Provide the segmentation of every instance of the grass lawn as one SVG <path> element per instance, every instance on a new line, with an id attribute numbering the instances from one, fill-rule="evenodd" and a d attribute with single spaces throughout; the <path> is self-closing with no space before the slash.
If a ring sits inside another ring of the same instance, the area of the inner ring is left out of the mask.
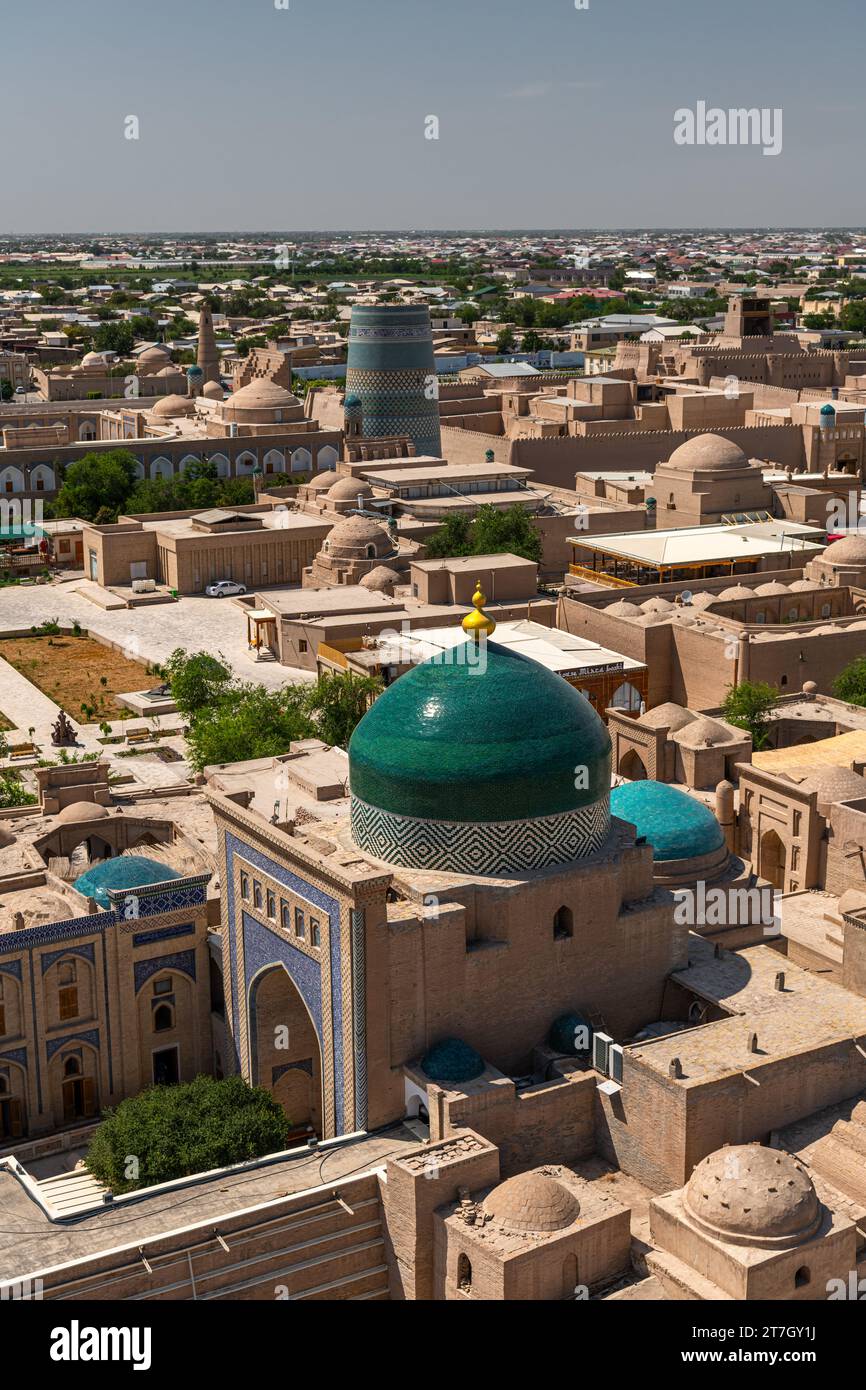
<path id="1" fill-rule="evenodd" d="M 115 694 L 149 688 L 154 679 L 142 664 L 128 659 L 115 650 L 87 637 L 51 636 L 0 639 L 0 655 L 53 701 L 64 708 L 75 723 L 98 723 L 131 714 L 113 699 Z M 86 719 L 81 710 L 82 702 L 95 707 L 95 712 Z M 26 712 L 22 712 L 19 727 L 26 727 Z"/>

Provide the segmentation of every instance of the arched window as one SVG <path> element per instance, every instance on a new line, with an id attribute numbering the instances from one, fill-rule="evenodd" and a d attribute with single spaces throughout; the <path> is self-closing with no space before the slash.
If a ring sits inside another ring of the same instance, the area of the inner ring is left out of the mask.
<path id="1" fill-rule="evenodd" d="M 8 1080 L 6 1076 L 0 1075 L 0 1093 L 8 1093 Z"/>
<path id="2" fill-rule="evenodd" d="M 58 967 L 58 981 L 61 986 L 66 986 L 76 984 L 76 962 L 74 961 L 64 961 Z"/>
<path id="3" fill-rule="evenodd" d="M 166 1003 L 162 1003 L 154 1010 L 153 1019 L 153 1032 L 172 1030 L 174 1024 L 174 1012 L 172 1006 Z"/>
<path id="4" fill-rule="evenodd" d="M 375 546 L 371 544 L 366 546 L 366 558 L 370 559 L 374 559 L 376 555 Z"/>
<path id="5" fill-rule="evenodd" d="M 461 1253 L 458 1258 L 457 1271 L 457 1286 L 460 1291 L 468 1293 L 471 1289 L 472 1281 L 472 1268 L 471 1263 L 468 1257 L 465 1253 Z"/>
<path id="6" fill-rule="evenodd" d="M 64 1060 L 64 1076 L 68 1077 L 81 1075 L 81 1063 L 79 1058 L 75 1056 L 70 1056 Z"/>
<path id="7" fill-rule="evenodd" d="M 629 682 L 623 682 L 615 690 L 610 703 L 613 708 L 635 712 L 639 711 L 642 698 L 638 689 Z"/>
<path id="8" fill-rule="evenodd" d="M 811 1274 L 808 1267 L 802 1266 L 796 1271 L 795 1278 L 795 1287 L 799 1288 L 808 1286 L 811 1281 Z"/>
<path id="9" fill-rule="evenodd" d="M 566 906 L 561 906 L 557 911 L 554 917 L 554 939 L 564 939 L 572 937 L 573 933 L 573 915 L 571 909 Z"/>

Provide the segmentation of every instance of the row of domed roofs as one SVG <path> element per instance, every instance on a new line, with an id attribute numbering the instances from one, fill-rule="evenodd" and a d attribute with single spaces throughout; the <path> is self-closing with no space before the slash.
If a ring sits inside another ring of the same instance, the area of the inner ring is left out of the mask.
<path id="1" fill-rule="evenodd" d="M 791 1154 L 755 1143 L 717 1149 L 696 1165 L 682 1196 L 684 1215 L 698 1229 L 724 1242 L 767 1250 L 791 1248 L 809 1241 L 820 1228 L 823 1212 L 814 1184 L 804 1165 Z M 579 1219 L 581 1209 L 578 1195 L 567 1184 L 568 1169 L 560 1167 L 546 1167 L 514 1175 L 491 1190 L 481 1204 L 485 1218 L 508 1234 L 544 1236 L 567 1229 Z"/>
<path id="2" fill-rule="evenodd" d="M 750 588 L 742 584 L 735 584 L 717 593 L 699 591 L 692 596 L 688 604 L 676 603 L 659 595 L 654 596 L 641 603 L 626 599 L 617 600 L 604 611 L 611 615 L 640 620 L 643 615 L 667 615 L 687 617 L 691 608 L 703 610 L 717 602 L 743 600 L 759 597 L 782 597 L 794 592 L 813 591 L 822 587 L 815 581 L 800 579 L 787 584 L 774 580 Z"/>
<path id="3" fill-rule="evenodd" d="M 686 746 L 694 747 L 713 746 L 735 740 L 738 736 L 721 723 L 703 715 L 698 715 L 676 703 L 666 702 L 640 716 L 639 721 L 642 725 L 658 729 L 668 729 L 672 738 Z"/>

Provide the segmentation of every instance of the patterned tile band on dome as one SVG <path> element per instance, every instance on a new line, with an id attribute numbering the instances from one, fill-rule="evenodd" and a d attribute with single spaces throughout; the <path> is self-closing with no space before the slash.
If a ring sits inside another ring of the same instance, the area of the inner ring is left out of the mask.
<path id="1" fill-rule="evenodd" d="M 514 821 L 467 823 L 405 817 L 373 807 L 354 796 L 350 799 L 353 842 L 360 848 L 386 862 L 410 868 L 493 875 L 540 869 L 566 863 L 594 854 L 606 840 L 611 822 L 608 796 L 588 806 L 555 815 Z"/>

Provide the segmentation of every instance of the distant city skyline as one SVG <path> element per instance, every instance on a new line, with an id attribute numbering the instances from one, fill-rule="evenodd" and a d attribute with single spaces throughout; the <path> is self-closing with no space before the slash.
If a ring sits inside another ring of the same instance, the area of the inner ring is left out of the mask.
<path id="1" fill-rule="evenodd" d="M 0 234 L 132 232 L 199 235 L 250 229 L 285 231 L 539 231 L 858 228 L 865 220 L 859 176 L 864 95 L 860 69 L 866 21 L 861 0 L 827 0 L 819 12 L 804 0 L 730 0 L 722 7 L 695 6 L 692 0 L 593 0 L 579 11 L 572 0 L 438 0 L 287 0 L 288 9 L 268 0 L 189 0 L 183 7 L 155 0 L 144 11 L 125 0 L 89 0 L 85 9 L 45 0 L 38 10 L 20 6 L 3 18 L 5 109 L 17 113 L 19 137 L 7 145 Z M 675 143 L 677 111 L 781 111 L 773 159 L 758 144 Z"/>

